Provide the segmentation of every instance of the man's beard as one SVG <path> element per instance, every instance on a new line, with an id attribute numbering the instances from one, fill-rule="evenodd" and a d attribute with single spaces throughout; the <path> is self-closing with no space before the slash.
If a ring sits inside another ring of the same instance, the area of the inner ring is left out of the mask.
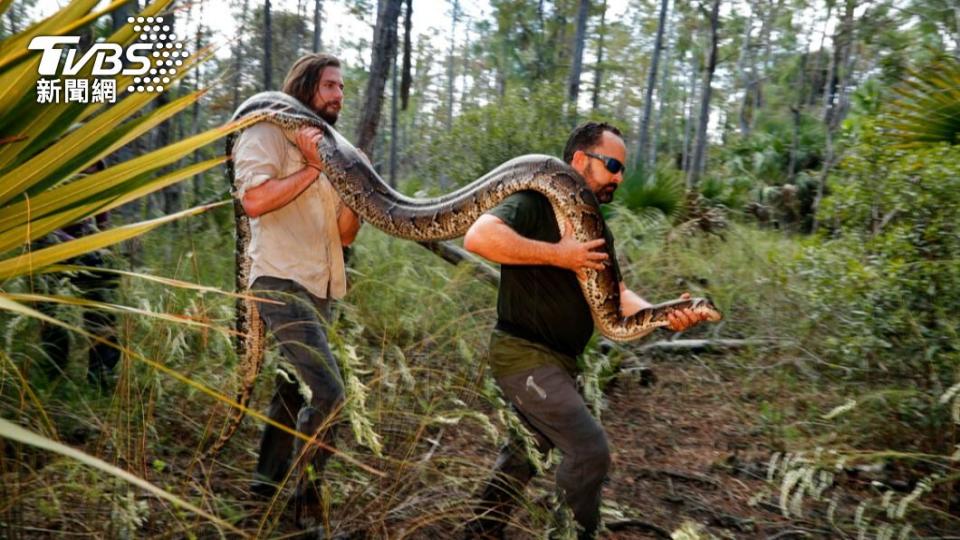
<path id="1" fill-rule="evenodd" d="M 326 102 L 314 109 L 316 114 L 322 118 L 325 122 L 331 126 L 334 126 L 338 119 L 340 110 L 340 107 L 336 107 L 336 102 Z M 342 105 L 342 103 L 338 105 Z"/>
<path id="2" fill-rule="evenodd" d="M 331 126 L 334 126 L 338 119 L 339 115 L 339 110 L 331 110 L 330 105 L 326 105 L 321 109 L 317 113 L 321 118 Z"/>
<path id="3" fill-rule="evenodd" d="M 596 194 L 598 201 L 602 204 L 610 203 L 614 199 L 614 194 L 618 186 L 614 184 L 601 188 Z"/>
<path id="4" fill-rule="evenodd" d="M 609 203 L 613 200 L 614 194 L 618 186 L 616 183 L 609 183 L 595 192 L 595 195 L 599 203 L 604 204 Z M 591 178 L 595 177 L 594 162 L 589 162 L 585 174 L 590 176 Z"/>

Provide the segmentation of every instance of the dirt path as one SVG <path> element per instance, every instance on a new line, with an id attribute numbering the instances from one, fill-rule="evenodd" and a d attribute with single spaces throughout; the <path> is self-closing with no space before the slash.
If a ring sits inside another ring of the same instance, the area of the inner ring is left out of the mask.
<path id="1" fill-rule="evenodd" d="M 651 364 L 656 381 L 648 385 L 637 375 L 626 374 L 619 376 L 607 393 L 609 406 L 603 414 L 603 422 L 613 449 L 614 469 L 605 493 L 605 500 L 614 503 L 631 516 L 667 532 L 675 531 L 686 521 L 698 523 L 710 533 L 722 538 L 770 538 L 790 526 L 776 512 L 749 505 L 750 498 L 765 487 L 763 465 L 772 451 L 761 431 L 755 425 L 754 405 L 746 397 L 738 377 L 723 374 L 688 358 L 674 358 Z M 657 538 L 663 535 L 640 525 L 609 532 L 605 538 Z"/>

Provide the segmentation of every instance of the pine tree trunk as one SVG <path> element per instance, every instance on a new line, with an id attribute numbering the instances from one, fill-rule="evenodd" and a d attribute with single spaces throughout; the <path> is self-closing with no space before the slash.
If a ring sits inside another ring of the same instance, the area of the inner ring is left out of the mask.
<path id="1" fill-rule="evenodd" d="M 819 75 L 821 59 L 824 50 L 827 33 L 827 28 L 832 14 L 833 2 L 827 4 L 826 14 L 823 22 L 823 26 L 820 37 L 820 42 L 814 58 L 814 65 L 811 71 L 811 85 L 817 85 Z M 811 106 L 815 105 L 817 93 L 816 91 L 810 91 L 809 100 L 807 104 Z"/>
<path id="2" fill-rule="evenodd" d="M 697 75 L 699 71 L 699 60 L 695 51 L 690 51 L 691 56 L 688 86 L 688 90 L 685 94 L 684 105 L 684 112 L 686 119 L 684 125 L 684 134 L 682 150 L 681 171 L 690 171 L 692 149 L 693 133 L 693 125 L 696 121 L 695 108 L 697 101 Z"/>
<path id="3" fill-rule="evenodd" d="M 236 111 L 240 104 L 242 80 L 242 37 L 245 33 L 246 22 L 248 14 L 249 0 L 243 0 L 240 22 L 236 36 L 236 40 L 233 53 L 233 83 L 232 110 Z"/>
<path id="4" fill-rule="evenodd" d="M 412 6 L 412 0 L 406 0 L 406 12 L 404 22 L 403 64 L 402 67 L 401 90 L 401 110 L 406 111 L 408 107 L 410 89 L 412 82 Z"/>
<path id="5" fill-rule="evenodd" d="M 707 128 L 709 121 L 710 105 L 712 94 L 712 81 L 717 62 L 718 44 L 719 12 L 720 0 L 713 0 L 710 16 L 710 47 L 707 66 L 704 73 L 696 145 L 687 184 L 688 191 L 694 191 L 698 189 L 701 175 L 705 164 L 707 153 Z"/>
<path id="6" fill-rule="evenodd" d="M 398 78 L 396 66 L 396 55 L 394 55 L 393 67 L 391 75 L 391 115 L 390 138 L 389 175 L 389 185 L 395 189 L 397 186 L 397 169 L 398 137 Z"/>
<path id="7" fill-rule="evenodd" d="M 752 96 L 752 113 L 749 126 L 751 133 L 755 126 L 760 110 L 763 106 L 763 92 L 764 82 L 770 71 L 770 61 L 772 45 L 772 29 L 778 17 L 783 4 L 783 0 L 776 0 L 777 2 L 770 12 L 766 14 L 763 27 L 761 34 L 761 43 L 763 43 L 764 49 L 763 56 L 760 64 L 762 67 L 762 72 L 754 78 Z"/>
<path id="8" fill-rule="evenodd" d="M 577 105 L 582 69 L 582 64 L 585 42 L 586 26 L 590 5 L 589 0 L 579 0 L 579 5 L 577 14 L 576 29 L 573 55 L 570 73 L 568 81 L 568 99 L 570 104 L 571 116 L 575 119 L 576 115 Z"/>
<path id="9" fill-rule="evenodd" d="M 397 42 L 397 25 L 402 0 L 383 0 L 383 7 L 380 11 L 374 33 L 372 57 L 369 76 L 364 96 L 364 102 L 357 131 L 357 147 L 364 151 L 374 161 L 374 143 L 378 125 L 380 119 L 385 85 L 396 50 Z"/>
<path id="10" fill-rule="evenodd" d="M 850 57 L 853 40 L 854 11 L 856 4 L 856 0 L 846 0 L 843 18 L 835 34 L 834 43 L 834 49 L 831 62 L 831 75 L 828 79 L 825 91 L 825 100 L 824 121 L 826 129 L 826 144 L 825 157 L 812 207 L 813 219 L 810 232 L 815 232 L 819 225 L 817 214 L 825 192 L 826 183 L 835 160 L 834 135 L 841 121 L 842 95 L 835 101 L 837 89 L 844 94 L 849 69 L 843 69 Z"/>
<path id="11" fill-rule="evenodd" d="M 322 28 L 322 0 L 315 0 L 314 11 L 314 26 L 312 50 L 315 53 L 320 52 L 322 44 L 321 36 Z"/>
<path id="12" fill-rule="evenodd" d="M 752 28 L 756 10 L 755 4 L 750 3 L 750 14 L 745 29 L 736 70 L 738 81 L 743 87 L 744 93 L 738 113 L 738 127 L 741 134 L 745 136 L 749 129 L 749 122 L 747 118 L 746 104 L 749 98 L 752 78 L 748 70 L 753 69 L 752 48 Z"/>
<path id="13" fill-rule="evenodd" d="M 598 37 L 597 58 L 594 71 L 594 80 L 592 98 L 592 111 L 597 112 L 599 105 L 599 98 L 602 85 L 603 73 L 604 40 L 606 32 L 605 17 L 607 9 L 607 0 L 603 0 L 600 23 L 598 30 Z"/>
<path id="14" fill-rule="evenodd" d="M 648 72 L 647 83 L 644 99 L 644 106 L 641 118 L 637 159 L 645 168 L 651 161 L 649 143 L 649 127 L 652 110 L 654 91 L 657 79 L 660 55 L 663 47 L 663 38 L 669 4 L 669 0 L 661 0 L 658 24 L 650 68 Z"/>
<path id="15" fill-rule="evenodd" d="M 264 43 L 263 74 L 263 86 L 264 90 L 273 90 L 272 73 L 272 36 L 271 13 L 271 0 L 266 0 L 264 6 Z"/>
<path id="16" fill-rule="evenodd" d="M 668 97 L 668 88 L 670 73 L 673 35 L 672 37 L 673 28 L 669 14 L 666 23 L 665 38 L 666 42 L 664 54 L 664 66 L 663 73 L 658 94 L 658 106 L 655 114 L 653 126 L 651 133 L 650 153 L 647 165 L 652 173 L 656 168 L 659 139 L 659 135 L 661 128 L 661 120 L 665 110 Z"/>
<path id="17" fill-rule="evenodd" d="M 469 18 L 467 18 L 464 25 L 464 33 L 465 39 L 461 61 L 461 95 L 460 99 L 461 105 L 461 112 L 467 108 L 468 95 L 468 76 L 470 57 L 470 31 Z"/>
<path id="18" fill-rule="evenodd" d="M 452 130 L 453 105 L 453 93 L 455 73 L 454 64 L 454 57 L 456 37 L 456 25 L 458 17 L 459 5 L 459 0 L 453 0 L 451 22 L 450 45 L 448 57 L 447 72 L 446 103 L 446 107 L 445 128 L 448 133 Z"/>

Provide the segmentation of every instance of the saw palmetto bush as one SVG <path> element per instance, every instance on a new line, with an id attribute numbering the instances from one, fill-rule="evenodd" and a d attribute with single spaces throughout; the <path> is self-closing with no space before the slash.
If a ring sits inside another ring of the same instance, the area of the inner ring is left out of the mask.
<path id="1" fill-rule="evenodd" d="M 885 129 L 891 130 L 894 136 L 903 144 L 915 147 L 928 143 L 944 142 L 950 144 L 960 144 L 960 59 L 949 56 L 943 56 L 892 88 L 897 97 L 890 106 L 888 115 L 881 124 Z"/>
<path id="2" fill-rule="evenodd" d="M 85 309 L 123 310 L 175 324 L 199 324 L 185 317 L 60 295 L 30 294 L 31 277 L 42 272 L 61 273 L 60 283 L 69 284 L 71 275 L 60 263 L 140 235 L 165 223 L 204 211 L 217 205 L 201 206 L 152 220 L 127 224 L 39 249 L 35 243 L 56 230 L 125 204 L 219 165 L 222 157 L 178 168 L 178 161 L 235 129 L 236 125 L 211 130 L 85 175 L 85 170 L 195 103 L 203 92 L 193 92 L 154 109 L 150 103 L 158 94 L 151 92 L 125 92 L 133 76 L 118 75 L 115 103 L 38 103 L 36 90 L 41 52 L 27 48 L 35 36 L 74 35 L 91 26 L 96 33 L 96 21 L 125 2 L 115 2 L 96 12 L 97 0 L 75 0 L 53 15 L 0 42 L 0 314 L 7 343 L 20 339 L 29 345 L 29 338 L 19 335 L 28 326 L 22 321 L 36 319 L 67 328 L 90 339 L 97 339 L 66 318 L 51 317 L 35 306 L 40 303 L 81 306 Z M 0 414 L 19 424 L 0 423 L 0 437 L 64 454 L 153 492 L 220 525 L 233 528 L 200 508 L 89 456 L 83 457 L 58 442 L 59 433 L 32 385 L 25 364 L 13 355 L 9 346 L 0 355 L 5 391 L 28 398 L 12 402 L 5 399 Z M 110 42 L 128 46 L 137 36 L 130 24 L 105 37 Z M 170 6 L 170 0 L 160 0 L 149 5 L 138 15 L 146 17 L 163 15 Z M 3 479 L 5 501 L 16 501 L 15 480 Z M 2 468 L 3 474 L 17 474 L 23 464 L 14 459 Z M 19 448 L 0 443 L 7 457 L 19 455 Z M 201 55 L 196 52 L 179 72 L 181 76 Z M 91 61 L 76 76 L 91 79 Z M 125 349 L 125 357 L 150 361 L 142 355 Z M 1 1 L 0 14 L 12 5 L 10 1 Z M 23 534 L 10 528 L 10 535 Z"/>
<path id="3" fill-rule="evenodd" d="M 770 467 L 780 484 L 783 513 L 794 516 L 806 498 L 833 499 L 832 507 L 849 495 L 818 480 L 822 471 L 867 467 L 880 472 L 872 495 L 856 494 L 857 507 L 853 521 L 833 523 L 839 529 L 865 535 L 894 534 L 911 538 L 920 523 L 933 534 L 957 530 L 958 505 L 957 428 L 960 423 L 960 328 L 955 307 L 960 304 L 960 134 L 960 62 L 945 59 L 917 73 L 896 89 L 897 99 L 874 115 L 850 118 L 846 128 L 850 147 L 831 179 L 831 195 L 825 199 L 819 217 L 826 230 L 798 261 L 795 274 L 807 283 L 802 291 L 810 305 L 805 317 L 815 339 L 809 347 L 825 361 L 819 365 L 847 396 L 825 406 L 820 420 L 827 420 L 822 435 L 831 451 L 793 455 L 794 465 Z"/>

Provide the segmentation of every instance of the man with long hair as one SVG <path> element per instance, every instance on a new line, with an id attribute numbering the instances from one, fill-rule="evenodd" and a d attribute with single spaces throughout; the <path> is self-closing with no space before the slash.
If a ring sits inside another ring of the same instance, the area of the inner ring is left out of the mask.
<path id="1" fill-rule="evenodd" d="M 309 127 L 292 132 L 265 121 L 245 129 L 234 148 L 235 174 L 235 193 L 249 219 L 250 241 L 246 251 L 251 260 L 248 286 L 258 296 L 276 299 L 282 303 L 259 303 L 258 310 L 264 324 L 279 345 L 282 357 L 276 380 L 276 390 L 269 408 L 269 418 L 327 444 L 332 445 L 334 420 L 345 396 L 340 368 L 329 347 L 326 334 L 333 301 L 344 296 L 347 288 L 342 249 L 355 239 L 361 223 L 357 215 L 343 203 L 323 172 L 323 165 L 317 147 L 323 132 Z M 313 447 L 304 451 L 302 441 L 273 426 L 265 427 L 251 491 L 259 497 L 271 497 L 293 469 L 296 486 L 294 502 L 298 525 L 305 528 L 319 524 L 321 507 L 319 478 L 330 453 Z M 331 55 L 319 53 L 302 56 L 290 69 L 282 88 L 332 125 L 336 124 L 343 102 L 343 81 L 339 60 Z"/>

